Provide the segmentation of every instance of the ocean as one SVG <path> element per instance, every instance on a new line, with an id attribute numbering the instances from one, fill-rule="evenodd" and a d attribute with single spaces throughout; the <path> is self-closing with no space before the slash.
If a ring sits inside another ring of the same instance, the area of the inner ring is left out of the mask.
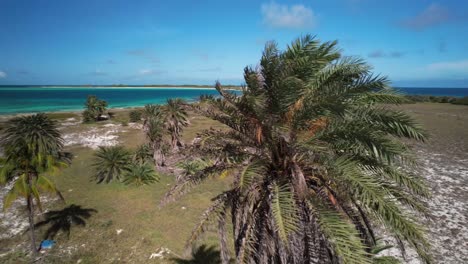
<path id="1" fill-rule="evenodd" d="M 204 94 L 213 95 L 219 95 L 215 89 L 192 88 L 181 87 L 167 88 L 139 87 L 121 87 L 117 88 L 109 87 L 52 87 L 16 86 L 0 86 L 0 115 L 22 113 L 46 112 L 61 111 L 74 111 L 83 109 L 87 95 L 95 95 L 108 102 L 111 108 L 121 108 L 136 107 L 151 103 L 156 104 L 163 104 L 169 98 L 182 98 L 188 101 L 193 101 L 198 99 L 200 95 Z M 468 88 L 396 88 L 407 94 L 418 95 L 450 96 L 459 97 L 468 96 Z"/>
<path id="2" fill-rule="evenodd" d="M 110 108 L 124 108 L 142 106 L 149 103 L 156 104 L 164 104 L 168 98 L 181 98 L 190 101 L 197 100 L 201 94 L 214 95 L 219 95 L 215 89 L 191 88 L 180 88 L 176 87 L 172 88 L 132 87 L 127 88 L 97 87 L 88 88 L 86 87 L 49 87 L 45 88 L 37 87 L 5 87 L 0 87 L 0 115 L 22 113 L 48 112 L 63 111 L 74 111 L 83 109 L 86 99 L 88 95 L 95 95 L 99 98 L 108 102 Z"/>

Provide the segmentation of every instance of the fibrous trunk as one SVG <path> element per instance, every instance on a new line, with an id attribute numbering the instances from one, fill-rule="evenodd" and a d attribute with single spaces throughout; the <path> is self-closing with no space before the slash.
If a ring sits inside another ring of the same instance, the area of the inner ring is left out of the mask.
<path id="1" fill-rule="evenodd" d="M 34 212 L 33 197 L 30 195 L 28 195 L 27 200 L 27 207 L 28 211 L 29 225 L 31 241 L 31 250 L 33 261 L 37 258 L 36 238 L 35 237 L 34 216 Z M 28 180 L 28 185 L 31 190 L 32 181 L 32 177 L 33 176 L 29 175 Z"/>

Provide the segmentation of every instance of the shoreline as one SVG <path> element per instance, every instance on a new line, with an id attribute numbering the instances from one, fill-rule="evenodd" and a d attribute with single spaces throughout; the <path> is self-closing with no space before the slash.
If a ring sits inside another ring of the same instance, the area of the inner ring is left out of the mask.
<path id="1" fill-rule="evenodd" d="M 181 87 L 173 86 L 175 87 L 165 86 L 15 86 L 0 86 L 0 90 L 26 90 L 49 89 L 62 89 L 66 90 L 79 89 L 98 89 L 102 90 L 107 89 L 120 89 L 124 90 L 139 89 L 163 89 L 186 90 L 217 90 L 213 87 Z M 232 88 L 232 86 L 225 86 L 231 88 L 226 88 L 223 90 L 234 91 L 241 91 L 241 88 Z"/>

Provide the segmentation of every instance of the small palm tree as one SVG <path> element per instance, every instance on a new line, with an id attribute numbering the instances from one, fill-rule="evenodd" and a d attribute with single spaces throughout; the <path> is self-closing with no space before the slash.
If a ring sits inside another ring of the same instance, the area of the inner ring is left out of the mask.
<path id="1" fill-rule="evenodd" d="M 114 179 L 121 180 L 123 173 L 128 170 L 131 160 L 131 153 L 121 146 L 111 146 L 109 147 L 99 147 L 98 151 L 94 154 L 95 162 L 92 166 L 95 168 L 94 178 L 98 184 L 104 182 L 108 183 Z"/>
<path id="2" fill-rule="evenodd" d="M 42 211 L 40 192 L 46 192 L 53 193 L 61 196 L 53 182 L 48 179 L 47 175 L 53 174 L 60 168 L 67 166 L 71 159 L 71 154 L 63 152 L 63 140 L 57 127 L 57 123 L 49 118 L 44 114 L 35 114 L 35 115 L 13 118 L 6 122 L 0 141 L 0 146 L 4 151 L 4 157 L 0 166 L 0 184 L 5 184 L 14 181 L 13 188 L 5 195 L 3 207 L 5 211 L 12 203 L 17 198 L 22 197 L 26 200 L 28 212 L 31 238 L 31 249 L 34 260 L 37 255 L 37 251 L 34 224 L 34 209 L 35 203 Z"/>
<path id="3" fill-rule="evenodd" d="M 85 103 L 85 110 L 83 113 L 83 120 L 86 124 L 86 122 L 98 121 L 101 116 L 105 111 L 108 105 L 106 101 L 98 99 L 98 97 L 94 95 L 89 95 Z"/>
<path id="4" fill-rule="evenodd" d="M 129 118 L 130 122 L 138 122 L 140 121 L 142 116 L 142 112 L 139 110 L 134 110 L 129 113 Z"/>
<path id="5" fill-rule="evenodd" d="M 171 135 L 171 144 L 172 150 L 178 150 L 178 148 L 184 146 L 180 139 L 184 127 L 188 126 L 187 113 L 184 108 L 185 102 L 179 98 L 174 99 L 168 99 L 166 105 L 162 107 L 162 110 L 165 121 L 165 124 Z"/>
<path id="6" fill-rule="evenodd" d="M 322 43 L 308 36 L 296 40 L 284 51 L 279 51 L 275 43 L 267 43 L 258 68 L 246 67 L 244 71 L 246 85 L 241 96 L 225 91 L 218 82 L 216 88 L 222 97 L 218 99 L 208 99 L 211 106 L 197 108 L 199 112 L 228 126 L 229 130 L 212 129 L 204 132 L 202 141 L 197 147 L 201 155 L 210 157 L 215 163 L 177 183 L 164 198 L 164 203 L 185 192 L 192 186 L 200 183 L 214 175 L 230 175 L 233 187 L 213 198 L 213 205 L 205 211 L 201 221 L 194 229 L 189 241 L 193 241 L 211 224 L 217 224 L 220 236 L 221 261 L 227 263 L 230 255 L 227 246 L 227 221 L 232 223 L 236 263 L 373 263 L 371 250 L 376 244 L 376 233 L 385 228 L 404 247 L 405 243 L 415 249 L 424 262 L 430 263 L 429 246 L 421 227 L 411 216 L 424 216 L 426 212 L 423 202 L 428 196 L 428 191 L 421 177 L 411 172 L 415 163 L 408 146 L 400 139 L 425 140 L 427 135 L 408 115 L 388 105 L 404 102 L 403 98 L 390 89 L 387 78 L 372 75 L 370 67 L 363 60 L 341 56 L 334 41 Z"/>
<path id="7" fill-rule="evenodd" d="M 146 105 L 145 105 L 143 110 L 142 113 L 142 117 L 144 121 L 143 124 L 143 130 L 146 131 L 148 130 L 149 120 L 153 118 L 159 118 L 161 115 L 161 106 L 159 105 L 152 104 L 148 104 Z"/>
<path id="8" fill-rule="evenodd" d="M 149 144 L 143 144 L 139 146 L 138 146 L 133 155 L 133 162 L 141 164 L 151 161 L 153 158 L 153 154 L 152 149 Z"/>
<path id="9" fill-rule="evenodd" d="M 140 186 L 143 185 L 148 185 L 156 182 L 159 181 L 159 177 L 152 166 L 146 163 L 142 163 L 144 164 L 131 164 L 128 169 L 123 175 L 123 183 L 130 185 Z"/>
<path id="10" fill-rule="evenodd" d="M 176 179 L 177 181 L 183 178 L 189 177 L 196 174 L 196 173 L 213 164 L 209 161 L 208 161 L 201 159 L 196 159 L 194 160 L 186 160 L 181 162 L 177 164 L 177 167 L 183 170 L 182 175 Z"/>
<path id="11" fill-rule="evenodd" d="M 164 128 L 164 124 L 162 119 L 158 117 L 153 117 L 148 120 L 147 125 L 146 136 L 150 143 L 149 143 L 153 153 L 153 158 L 156 168 L 163 166 L 165 166 L 165 156 L 163 135 L 165 130 Z"/>

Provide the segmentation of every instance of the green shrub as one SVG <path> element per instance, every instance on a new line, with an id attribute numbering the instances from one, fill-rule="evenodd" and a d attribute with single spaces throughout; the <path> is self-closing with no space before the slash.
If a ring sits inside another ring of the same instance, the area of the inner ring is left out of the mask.
<path id="1" fill-rule="evenodd" d="M 95 117 L 91 111 L 87 110 L 86 110 L 82 112 L 83 122 L 84 123 L 90 123 L 95 122 Z"/>
<path id="2" fill-rule="evenodd" d="M 130 122 L 138 122 L 140 121 L 142 116 L 142 112 L 137 110 L 133 110 L 135 111 L 130 111 L 129 114 Z"/>
<path id="3" fill-rule="evenodd" d="M 466 96 L 462 98 L 458 98 L 453 101 L 452 104 L 461 105 L 468 105 L 468 96 Z"/>

